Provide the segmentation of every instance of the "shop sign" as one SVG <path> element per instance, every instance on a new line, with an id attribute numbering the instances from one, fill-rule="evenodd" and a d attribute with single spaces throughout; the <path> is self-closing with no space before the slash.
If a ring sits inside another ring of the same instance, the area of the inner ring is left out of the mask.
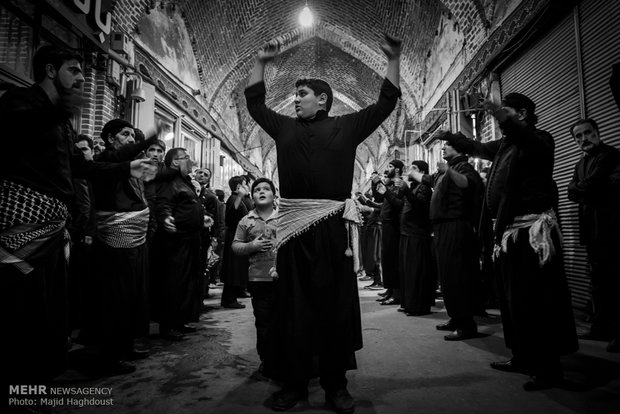
<path id="1" fill-rule="evenodd" d="M 110 0 L 73 0 L 73 4 L 81 13 L 86 15 L 90 25 L 95 30 L 94 34 L 100 43 L 104 44 L 111 31 L 111 22 L 112 18 L 111 14 L 108 10 L 110 9 Z M 101 11 L 105 9 L 105 13 Z"/>

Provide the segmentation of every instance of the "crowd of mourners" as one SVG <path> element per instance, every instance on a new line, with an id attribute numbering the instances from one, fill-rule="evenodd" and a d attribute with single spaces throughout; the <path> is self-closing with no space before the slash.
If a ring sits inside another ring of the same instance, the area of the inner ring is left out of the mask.
<path id="1" fill-rule="evenodd" d="M 563 258 L 558 219 L 559 190 L 553 178 L 554 142 L 549 133 L 536 129 L 536 104 L 523 94 L 510 93 L 499 103 L 486 102 L 484 106 L 502 128 L 502 139 L 482 143 L 451 132 L 441 133 L 443 160 L 432 175 L 423 159 L 407 165 L 395 158 L 383 174 L 372 173 L 369 191 L 350 197 L 352 173 L 342 160 L 354 158 L 354 148 L 390 114 L 399 96 L 398 79 L 399 40 L 387 37 L 383 49 L 389 59 L 388 72 L 377 103 L 347 117 L 327 117 L 333 97 L 329 84 L 317 79 L 298 80 L 295 102 L 298 119 L 285 117 L 265 107 L 264 67 L 279 51 L 271 45 L 260 51 L 245 93 L 251 116 L 273 137 L 285 156 L 280 160 L 280 194 L 270 179 L 236 175 L 229 180 L 230 198 L 210 187 L 211 170 L 195 168 L 186 148 L 168 148 L 155 129 L 143 132 L 121 118 L 108 121 L 97 137 L 76 134 L 69 121 L 78 106 L 83 77 L 79 55 L 50 45 L 40 48 L 33 59 L 35 86 L 8 90 L 0 99 L 0 122 L 5 128 L 3 143 L 7 156 L 0 166 L 0 252 L 3 299 L 9 310 L 2 323 L 12 337 L 4 354 L 7 377 L 15 384 L 45 383 L 65 369 L 66 353 L 73 340 L 94 352 L 82 368 L 105 374 L 126 374 L 136 370 L 131 361 L 148 357 L 148 351 L 136 346 L 136 340 L 152 334 L 152 322 L 158 324 L 156 334 L 169 341 L 180 341 L 194 331 L 211 289 L 222 287 L 221 306 L 232 310 L 246 307 L 237 298 L 251 297 L 256 326 L 259 375 L 282 382 L 284 388 L 274 395 L 272 408 L 285 411 L 307 396 L 308 379 L 319 375 L 328 400 L 338 412 L 353 412 L 353 400 L 346 390 L 345 370 L 355 368 L 354 351 L 362 348 L 360 313 L 355 270 L 367 289 L 380 291 L 378 301 L 413 317 L 430 314 L 439 291 L 450 319 L 437 326 L 450 342 L 478 337 L 476 317 L 497 306 L 500 310 L 506 343 L 514 355 L 509 361 L 491 363 L 492 368 L 531 375 L 526 391 L 556 386 L 563 380 L 559 356 L 577 350 L 578 342 Z M 602 142 L 595 119 L 582 119 L 567 123 L 567 130 L 583 152 L 567 190 L 569 200 L 578 204 L 581 241 L 587 248 L 593 288 L 594 317 L 587 338 L 610 341 L 607 351 L 620 352 L 617 266 L 613 257 L 620 249 L 620 151 Z M 478 173 L 469 156 L 493 161 L 488 168 Z M 334 139 L 325 145 L 309 138 L 322 133 Z M 611 86 L 618 100 L 618 80 L 615 74 Z"/>

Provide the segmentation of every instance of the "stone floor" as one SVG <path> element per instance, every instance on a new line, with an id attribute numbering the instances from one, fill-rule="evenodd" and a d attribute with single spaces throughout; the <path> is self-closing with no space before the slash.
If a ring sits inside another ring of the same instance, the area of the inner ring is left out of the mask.
<path id="1" fill-rule="evenodd" d="M 562 359 L 570 389 L 555 389 L 539 392 L 524 392 L 521 385 L 528 379 L 523 375 L 498 372 L 489 367 L 489 362 L 508 358 L 503 341 L 500 319 L 497 311 L 491 311 L 489 317 L 478 319 L 481 334 L 479 338 L 458 342 L 446 342 L 434 326 L 448 317 L 441 307 L 433 308 L 434 314 L 423 317 L 408 317 L 396 311 L 396 306 L 380 306 L 375 300 L 377 293 L 360 289 L 365 348 L 357 353 L 358 370 L 349 372 L 349 390 L 356 400 L 356 413 L 419 414 L 482 413 L 486 414 L 565 413 L 620 414 L 620 354 L 607 353 L 603 342 L 581 341 L 580 352 Z M 88 378 L 71 369 L 56 382 L 57 387 L 109 387 L 112 394 L 91 399 L 81 397 L 70 401 L 66 397 L 60 406 L 49 410 L 54 413 L 183 413 L 220 414 L 271 413 L 268 397 L 279 388 L 273 383 L 255 380 L 251 376 L 259 364 L 254 347 L 255 335 L 250 299 L 243 299 L 246 309 L 232 310 L 218 308 L 220 290 L 216 289 L 208 304 L 216 308 L 202 315 L 198 331 L 177 344 L 153 337 L 147 343 L 152 356 L 137 363 L 137 371 L 130 375 L 101 378 Z M 294 408 L 291 412 L 331 413 L 325 406 L 323 392 L 316 381 L 311 383 L 309 401 Z M 99 407 L 92 405 L 97 401 L 111 405 Z M 545 310 L 540 309 L 540 317 L 545 318 Z"/>

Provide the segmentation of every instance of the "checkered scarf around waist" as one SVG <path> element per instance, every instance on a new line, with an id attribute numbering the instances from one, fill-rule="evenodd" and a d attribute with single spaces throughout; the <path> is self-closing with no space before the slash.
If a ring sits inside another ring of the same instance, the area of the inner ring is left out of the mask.
<path id="1" fill-rule="evenodd" d="M 66 221 L 69 215 L 68 209 L 65 203 L 53 197 L 41 193 L 26 186 L 7 180 L 0 180 L 0 268 L 11 265 L 16 267 L 24 274 L 30 273 L 34 268 L 26 261 L 36 254 L 44 252 L 47 242 L 57 237 L 64 237 L 65 243 L 65 259 L 69 259 L 70 238 L 65 228 Z"/>
<path id="2" fill-rule="evenodd" d="M 140 246 L 145 242 L 149 219 L 149 209 L 148 207 L 141 211 L 115 212 L 97 211 L 97 238 L 105 244 L 114 248 L 132 248 Z"/>
<path id="3" fill-rule="evenodd" d="M 293 238 L 306 231 L 319 222 L 343 210 L 343 217 L 347 231 L 348 241 L 347 248 L 344 254 L 349 257 L 353 256 L 354 264 L 354 270 L 357 271 L 360 267 L 359 249 L 357 247 L 359 244 L 359 226 L 362 222 L 362 217 L 359 210 L 359 206 L 356 201 L 349 199 L 343 201 L 339 201 L 320 199 L 288 199 L 282 198 L 279 203 L 278 218 L 278 228 L 274 250 L 276 250 Z"/>
<path id="4" fill-rule="evenodd" d="M 556 249 L 552 237 L 552 232 L 557 232 L 561 244 L 562 237 L 555 213 L 552 209 L 540 214 L 533 214 L 517 216 L 512 224 L 507 227 L 503 234 L 502 238 L 501 245 L 496 245 L 494 251 L 494 258 L 498 257 L 501 252 L 506 253 L 508 250 L 508 243 L 509 239 L 516 241 L 520 229 L 529 229 L 529 243 L 533 250 L 538 254 L 540 267 L 550 262 L 556 252 Z"/>

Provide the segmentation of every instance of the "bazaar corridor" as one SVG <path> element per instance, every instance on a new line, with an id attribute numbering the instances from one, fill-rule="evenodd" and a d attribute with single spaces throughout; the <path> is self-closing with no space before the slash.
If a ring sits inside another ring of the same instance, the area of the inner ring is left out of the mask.
<path id="1" fill-rule="evenodd" d="M 490 310 L 488 318 L 478 318 L 480 337 L 466 341 L 448 342 L 443 340 L 443 333 L 434 329 L 435 325 L 446 320 L 444 307 L 434 307 L 432 316 L 408 317 L 396 311 L 396 306 L 379 306 L 374 292 L 360 289 L 364 343 L 364 349 L 357 353 L 358 370 L 349 372 L 349 390 L 356 400 L 356 413 L 407 414 L 455 413 L 462 414 L 490 413 L 599 414 L 616 413 L 620 404 L 620 354 L 605 352 L 605 342 L 580 341 L 580 351 L 563 359 L 567 389 L 554 389 L 533 393 L 522 391 L 525 375 L 499 372 L 490 368 L 488 363 L 510 357 L 504 346 L 501 324 L 497 311 Z M 215 308 L 202 316 L 198 331 L 181 342 L 172 344 L 154 337 L 149 341 L 151 357 L 136 363 L 137 369 L 133 374 L 91 380 L 71 369 L 59 380 L 57 385 L 84 387 L 112 387 L 113 407 L 64 407 L 53 413 L 152 413 L 265 414 L 273 412 L 268 404 L 268 397 L 279 388 L 275 383 L 254 380 L 252 376 L 259 363 L 255 348 L 255 332 L 250 299 L 241 300 L 248 307 L 233 311 L 219 308 L 219 288 L 208 302 Z M 310 383 L 308 403 L 299 404 L 292 411 L 312 414 L 333 412 L 325 407 L 324 392 L 315 380 Z M 545 318 L 545 309 L 540 309 L 540 317 Z"/>

